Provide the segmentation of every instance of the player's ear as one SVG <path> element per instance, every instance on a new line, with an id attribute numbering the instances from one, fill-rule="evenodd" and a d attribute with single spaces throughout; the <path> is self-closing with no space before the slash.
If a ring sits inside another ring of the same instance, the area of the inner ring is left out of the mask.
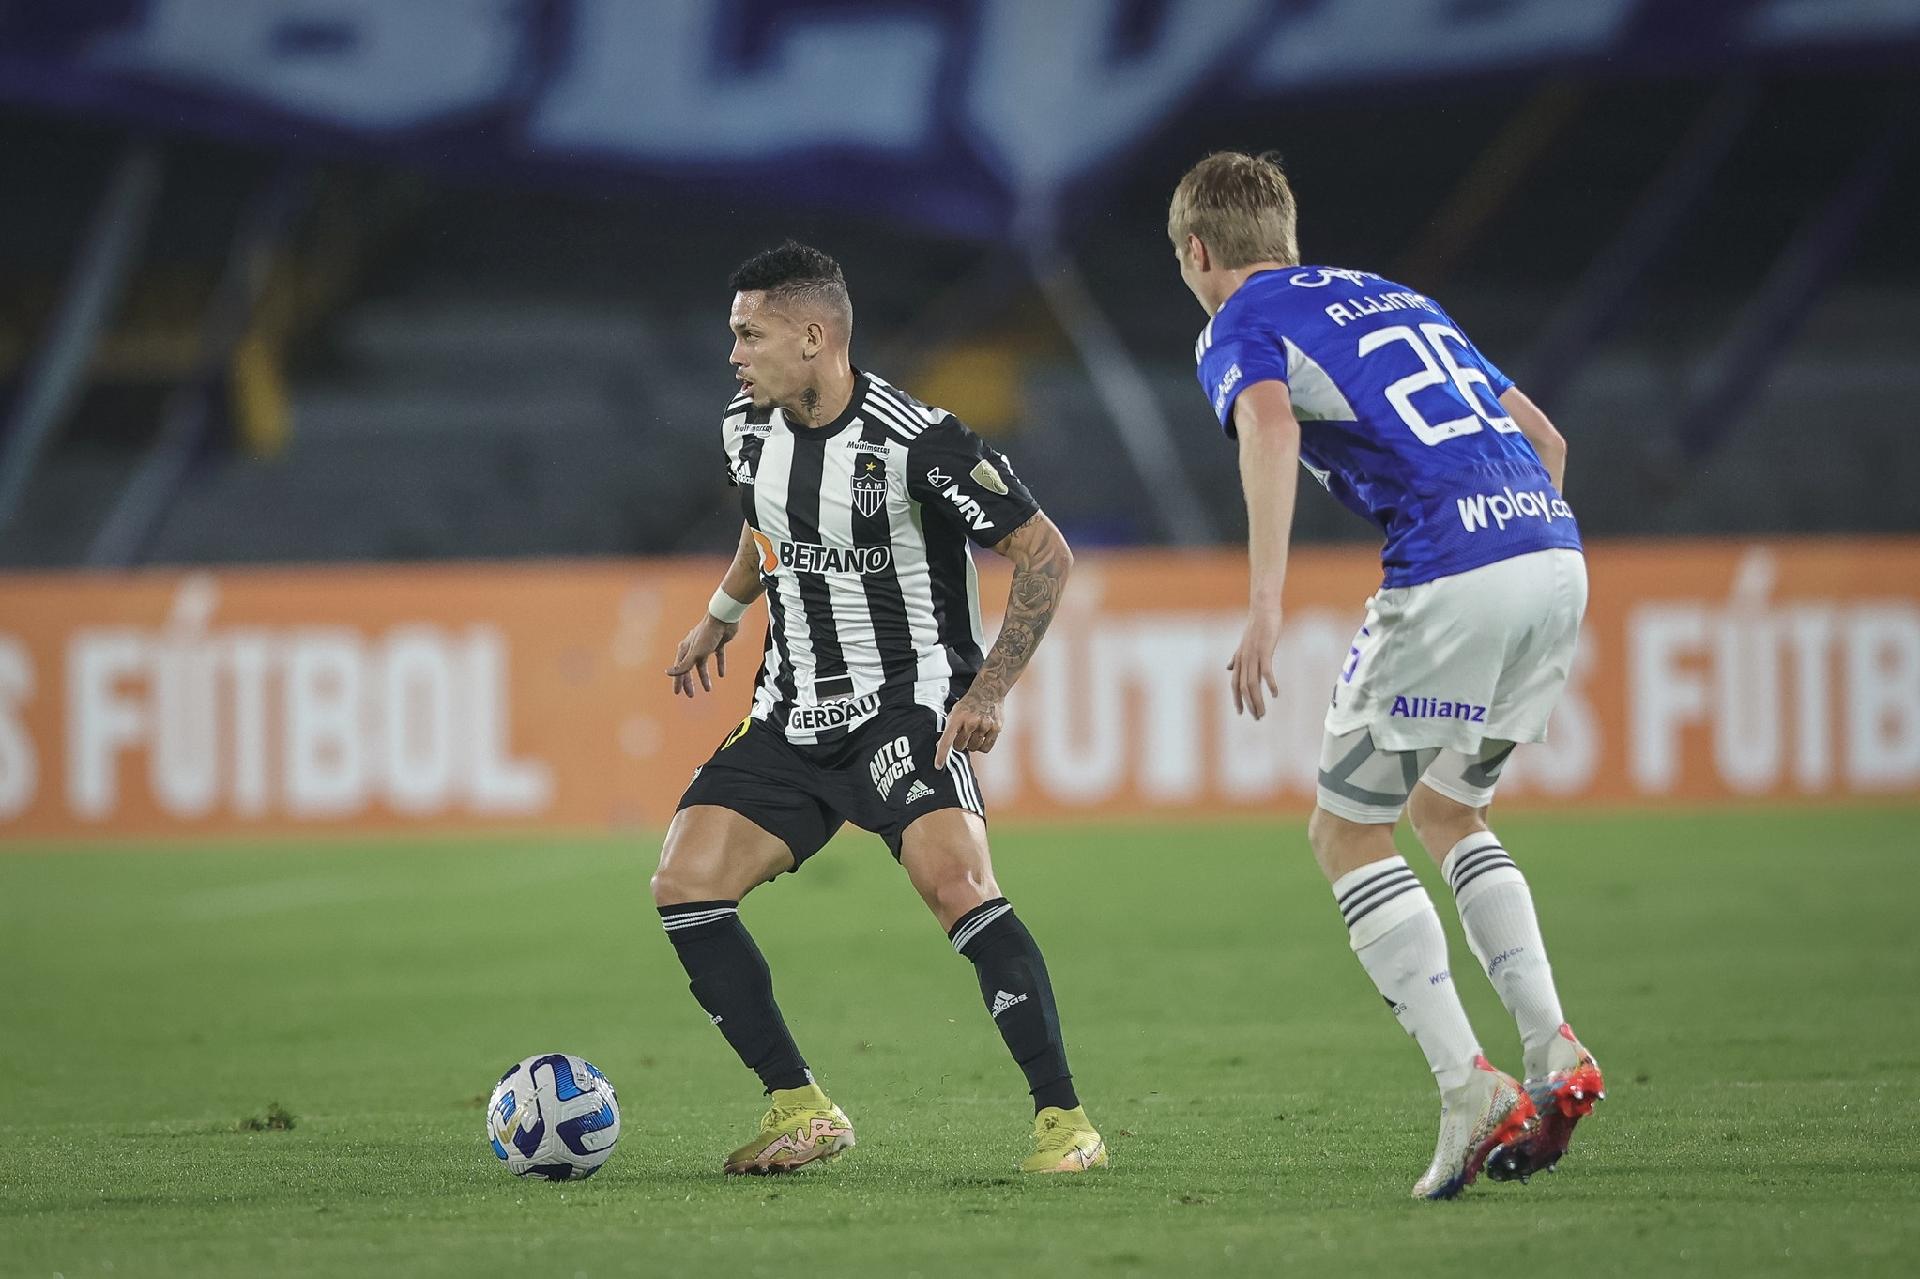
<path id="1" fill-rule="evenodd" d="M 826 347 L 826 336 L 823 324 L 816 320 L 807 322 L 803 335 L 803 358 L 810 360 L 816 356 Z"/>
<path id="2" fill-rule="evenodd" d="M 1190 261 L 1195 269 L 1204 272 L 1211 269 L 1210 258 L 1205 243 L 1195 234 L 1190 233 L 1187 238 L 1187 247 Z"/>

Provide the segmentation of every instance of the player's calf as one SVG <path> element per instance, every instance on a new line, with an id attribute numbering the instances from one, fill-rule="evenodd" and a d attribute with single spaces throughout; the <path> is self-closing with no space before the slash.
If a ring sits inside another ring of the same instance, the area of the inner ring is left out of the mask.
<path id="1" fill-rule="evenodd" d="M 969 911 L 954 923 L 949 935 L 957 952 L 973 963 L 985 1005 L 1009 1051 L 1027 1079 L 1036 1110 L 1035 1149 L 1020 1167 L 1029 1172 L 1081 1171 L 1106 1163 L 1105 1145 L 1081 1107 L 1071 1077 L 1049 974 L 1036 942 L 1005 899 L 996 897 Z"/>
<path id="2" fill-rule="evenodd" d="M 1472 952 L 1516 1024 L 1522 1042 L 1525 1077 L 1532 1079 L 1548 1073 L 1547 1059 L 1565 1021 L 1528 882 L 1493 831 L 1483 830 L 1461 838 L 1441 860 L 1442 874 L 1453 891 L 1459 916 Z"/>
<path id="3" fill-rule="evenodd" d="M 1033 937 L 1005 898 L 994 898 L 973 909 L 956 921 L 949 934 L 956 952 L 973 964 L 985 1005 L 1010 1052 L 1028 1080 L 1037 1111 L 1051 1106 L 1070 1111 L 1079 1105 L 1068 1067 L 1058 1014 L 1045 961 Z"/>
<path id="4" fill-rule="evenodd" d="M 659 908 L 663 926 L 688 976 L 691 993 L 743 1062 L 755 1072 L 768 1092 L 809 1086 L 813 1080 L 774 999 L 770 969 L 738 915 L 738 902 L 716 900 L 684 903 Z"/>

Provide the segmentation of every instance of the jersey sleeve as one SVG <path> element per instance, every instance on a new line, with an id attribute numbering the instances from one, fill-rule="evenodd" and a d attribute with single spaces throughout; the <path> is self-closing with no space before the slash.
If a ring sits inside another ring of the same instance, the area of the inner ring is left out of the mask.
<path id="1" fill-rule="evenodd" d="M 1218 313 L 1202 334 L 1197 351 L 1197 378 L 1208 396 L 1222 428 L 1231 439 L 1235 434 L 1232 411 L 1239 394 L 1255 383 L 1272 380 L 1288 381 L 1287 354 L 1278 336 L 1242 317 L 1242 311 Z"/>
<path id="2" fill-rule="evenodd" d="M 1466 336 L 1456 322 L 1454 326 L 1456 331 L 1461 333 L 1465 341 L 1467 349 L 1482 372 L 1486 373 L 1493 393 L 1496 399 L 1515 386 L 1514 381 L 1489 359 L 1471 338 Z"/>
<path id="3" fill-rule="evenodd" d="M 1441 308 L 1441 313 L 1456 334 L 1477 368 L 1487 376 L 1492 392 L 1496 399 L 1515 386 L 1515 382 L 1487 357 L 1455 318 Z"/>
<path id="4" fill-rule="evenodd" d="M 1482 352 L 1475 346 L 1473 350 L 1489 380 L 1496 398 L 1502 395 L 1517 384 L 1509 377 Z"/>
<path id="5" fill-rule="evenodd" d="M 907 484 L 910 496 L 921 504 L 928 518 L 956 523 L 975 544 L 992 547 L 1039 512 L 1037 503 L 1003 454 L 949 414 L 910 443 Z"/>

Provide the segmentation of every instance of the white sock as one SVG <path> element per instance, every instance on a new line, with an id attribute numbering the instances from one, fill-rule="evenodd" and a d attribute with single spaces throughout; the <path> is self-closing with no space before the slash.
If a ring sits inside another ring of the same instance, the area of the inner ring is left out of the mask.
<path id="1" fill-rule="evenodd" d="M 1481 1050 L 1452 983 L 1444 932 L 1427 892 L 1401 856 L 1395 856 L 1351 871 L 1333 884 L 1333 892 L 1349 929 L 1352 949 L 1401 1024 L 1422 1048 L 1443 1095 L 1466 1084 Z"/>
<path id="2" fill-rule="evenodd" d="M 1492 832 L 1480 832 L 1459 841 L 1442 863 L 1442 874 L 1452 888 L 1469 946 L 1520 1030 L 1526 1078 L 1544 1076 L 1548 1049 L 1564 1019 L 1527 881 Z"/>

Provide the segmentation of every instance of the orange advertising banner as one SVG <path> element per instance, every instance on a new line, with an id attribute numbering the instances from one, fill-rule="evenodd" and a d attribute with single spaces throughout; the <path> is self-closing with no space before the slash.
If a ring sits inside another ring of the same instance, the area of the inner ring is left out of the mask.
<path id="1" fill-rule="evenodd" d="M 659 829 L 697 766 L 745 712 L 765 621 L 756 608 L 713 695 L 675 701 L 662 674 L 680 637 L 700 614 L 724 564 L 713 559 L 542 564 L 0 575 L 0 839 L 477 828 Z M 1608 543 L 1590 549 L 1591 601 L 1574 679 L 1545 743 L 1520 750 L 1501 789 L 1502 806 L 1861 798 L 1920 795 L 1920 539 Z M 1224 667 L 1241 629 L 1245 562 L 1234 552 L 1082 555 L 1062 613 L 1010 703 L 1007 735 L 978 768 L 996 816 L 1256 813 L 1310 806 L 1323 710 L 1379 570 L 1364 549 L 1305 549 L 1296 556 L 1278 661 L 1283 687 L 1277 710 L 1260 722 L 1233 715 Z M 983 600 L 991 628 L 1007 579 L 984 562 Z"/>

